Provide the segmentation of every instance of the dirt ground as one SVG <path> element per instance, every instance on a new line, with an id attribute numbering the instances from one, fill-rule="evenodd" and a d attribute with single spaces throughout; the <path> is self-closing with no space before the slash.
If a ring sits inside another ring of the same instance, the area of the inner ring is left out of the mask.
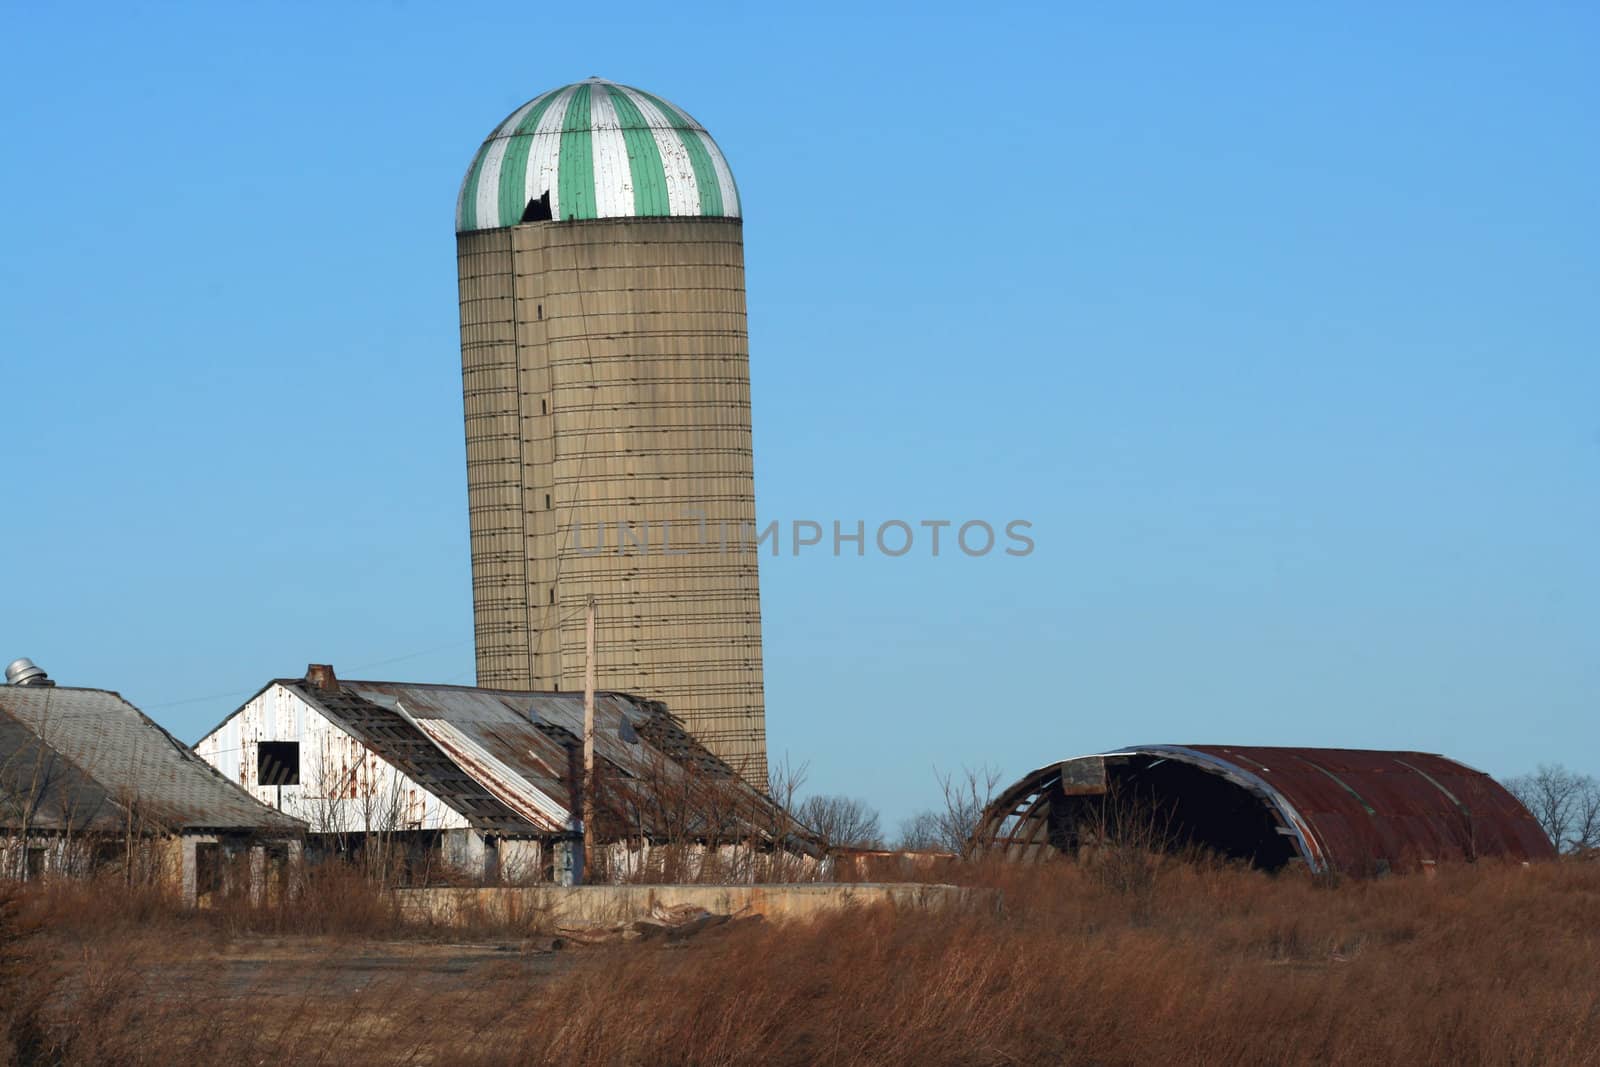
<path id="1" fill-rule="evenodd" d="M 408 989 L 448 991 L 490 982 L 515 981 L 521 986 L 568 970 L 578 954 L 571 950 L 553 949 L 549 938 L 536 942 L 435 942 L 380 940 L 352 943 L 342 940 L 296 937 L 246 938 L 191 959 L 165 959 L 149 980 L 154 995 L 180 998 L 200 995 L 229 995 L 257 999 L 300 999 L 312 994 L 326 999 L 354 995 L 401 979 Z"/>

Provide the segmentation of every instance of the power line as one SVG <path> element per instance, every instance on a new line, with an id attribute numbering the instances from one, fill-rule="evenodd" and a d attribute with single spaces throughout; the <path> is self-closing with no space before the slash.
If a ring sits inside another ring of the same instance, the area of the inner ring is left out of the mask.
<path id="1" fill-rule="evenodd" d="M 472 642 L 472 637 L 377 661 L 372 661 L 349 668 L 352 673 L 364 671 L 371 668 L 389 665 L 456 648 Z M 254 691 L 254 687 L 223 692 L 148 705 L 148 710 L 178 707 L 244 695 Z"/>

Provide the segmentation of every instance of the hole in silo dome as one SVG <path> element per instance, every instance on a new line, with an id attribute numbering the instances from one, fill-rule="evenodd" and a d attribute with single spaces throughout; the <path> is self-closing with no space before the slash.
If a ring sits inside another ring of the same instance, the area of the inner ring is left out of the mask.
<path id="1" fill-rule="evenodd" d="M 520 221 L 524 223 L 540 221 L 549 221 L 553 218 L 550 203 L 550 195 L 548 189 L 538 198 L 529 200 Z"/>

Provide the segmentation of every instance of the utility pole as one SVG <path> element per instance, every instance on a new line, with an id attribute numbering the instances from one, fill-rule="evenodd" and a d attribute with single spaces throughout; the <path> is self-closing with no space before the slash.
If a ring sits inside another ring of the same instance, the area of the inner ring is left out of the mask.
<path id="1" fill-rule="evenodd" d="M 596 674 L 596 598 L 590 595 L 587 603 L 586 616 L 586 645 L 584 697 L 584 731 L 583 736 L 584 758 L 581 819 L 583 835 L 583 883 L 589 883 L 595 839 L 593 820 L 595 806 L 594 797 L 594 698 Z"/>

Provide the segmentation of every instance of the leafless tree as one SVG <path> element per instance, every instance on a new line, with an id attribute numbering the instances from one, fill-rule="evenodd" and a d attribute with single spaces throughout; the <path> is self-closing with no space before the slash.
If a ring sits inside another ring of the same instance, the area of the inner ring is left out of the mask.
<path id="1" fill-rule="evenodd" d="M 1507 779 L 1504 784 L 1528 810 L 1560 851 L 1570 853 L 1600 847 L 1600 784 L 1594 777 L 1572 771 L 1559 764 L 1541 764 L 1536 772 Z"/>
<path id="2" fill-rule="evenodd" d="M 595 836 L 604 842 L 630 841 L 633 856 L 617 864 L 603 862 L 599 856 L 590 858 L 590 877 L 603 880 L 694 881 L 704 873 L 706 855 L 738 836 L 738 788 L 730 773 L 690 763 L 680 763 L 652 746 L 645 750 L 625 778 L 597 761 L 594 806 Z"/>
<path id="3" fill-rule="evenodd" d="M 35 738 L 1 755 L 0 760 L 0 826 L 5 828 L 7 840 L 0 844 L 0 854 L 6 862 L 0 876 L 22 879 L 27 877 L 27 857 L 37 819 L 48 795 L 54 792 L 57 776 L 55 754 Z"/>
<path id="4" fill-rule="evenodd" d="M 96 851 L 93 841 L 84 841 L 83 834 L 105 811 L 109 799 L 100 791 L 75 788 L 73 764 L 61 755 L 59 744 L 53 740 L 47 698 L 46 715 L 34 727 L 15 722 L 7 732 L 11 747 L 0 753 L 0 873 L 0 877 L 28 878 L 29 854 L 49 856 L 49 865 L 65 873 L 85 873 L 92 868 Z"/>
<path id="5" fill-rule="evenodd" d="M 806 763 L 793 764 L 786 754 L 781 762 L 774 762 L 769 765 L 767 794 L 776 804 L 787 812 L 794 809 L 796 799 L 808 776 L 810 766 Z"/>
<path id="6" fill-rule="evenodd" d="M 591 877 L 615 881 L 676 881 L 787 882 L 816 876 L 816 860 L 795 846 L 799 827 L 788 811 L 805 778 L 805 768 L 785 761 L 771 766 L 766 795 L 749 787 L 735 770 L 719 762 L 672 757 L 653 745 L 628 769 L 597 766 L 596 830 L 611 860 L 592 865 Z"/>
<path id="7" fill-rule="evenodd" d="M 1586 787 L 1582 793 L 1575 820 L 1575 830 L 1574 837 L 1576 849 L 1585 850 L 1600 848 L 1600 784 L 1592 778 L 1588 778 Z"/>
<path id="8" fill-rule="evenodd" d="M 936 850 L 967 857 L 972 853 L 974 835 L 1002 777 L 1000 769 L 987 765 L 976 767 L 964 767 L 959 774 L 934 771 L 943 796 L 943 808 L 921 812 L 902 822 L 898 845 L 901 849 L 917 851 Z"/>
<path id="9" fill-rule="evenodd" d="M 853 848 L 882 848 L 882 835 L 878 813 L 861 800 L 839 795 L 814 795 L 805 799 L 794 812 L 798 821 L 817 835 L 824 850 L 840 847 Z"/>
<path id="10" fill-rule="evenodd" d="M 924 851 L 945 850 L 945 843 L 942 834 L 942 822 L 938 812 L 931 810 L 924 810 L 901 822 L 896 848 L 906 851 Z"/>
<path id="11" fill-rule="evenodd" d="M 364 873 L 380 883 L 395 883 L 419 874 L 408 870 L 405 830 L 414 828 L 408 820 L 408 800 L 402 777 L 362 745 L 344 744 L 323 737 L 317 768 L 299 798 L 298 811 L 308 821 L 312 834 L 324 835 L 341 855 L 358 860 Z M 431 857 L 420 877 L 425 883 L 432 867 Z"/>
<path id="12" fill-rule="evenodd" d="M 960 774 L 941 774 L 936 768 L 935 773 L 939 780 L 944 799 L 944 809 L 940 812 L 941 832 L 947 850 L 963 856 L 969 856 L 973 848 L 973 839 L 985 810 L 994 798 L 995 789 L 1002 777 L 1001 769 L 984 764 L 978 767 L 963 767 Z"/>
<path id="13" fill-rule="evenodd" d="M 317 770 L 304 779 L 299 797 L 290 797 L 287 810 L 304 818 L 313 834 L 325 835 L 337 842 L 337 847 L 342 851 L 346 844 L 345 836 L 352 830 L 344 802 L 356 775 L 355 768 L 339 758 L 341 754 L 325 734 L 321 739 L 319 758 L 312 764 Z"/>
<path id="14" fill-rule="evenodd" d="M 761 855 L 761 864 L 765 869 L 757 873 L 769 882 L 789 882 L 802 880 L 816 868 L 804 854 L 789 848 L 800 828 L 794 817 L 798 797 L 808 774 L 808 764 L 794 765 L 786 754 L 781 762 L 769 765 L 767 797 L 772 803 L 762 810 L 765 817 L 761 832 L 767 847 Z"/>

